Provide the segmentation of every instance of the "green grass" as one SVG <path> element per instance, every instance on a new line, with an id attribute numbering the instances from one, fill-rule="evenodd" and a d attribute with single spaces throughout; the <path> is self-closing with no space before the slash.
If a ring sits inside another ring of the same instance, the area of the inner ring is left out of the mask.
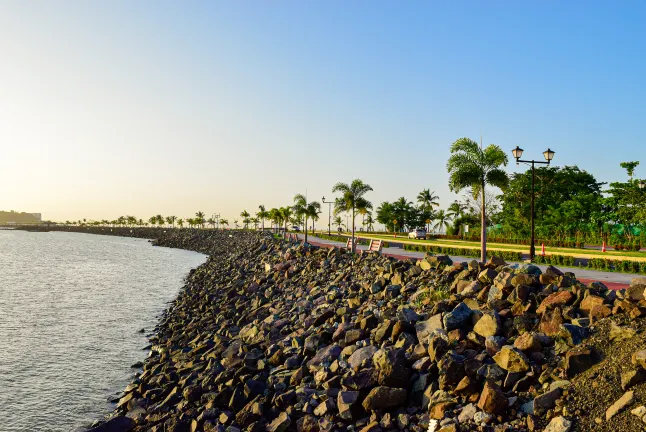
<path id="1" fill-rule="evenodd" d="M 546 247 L 546 253 L 565 253 L 578 255 L 582 256 L 587 255 L 611 258 L 633 257 L 646 258 L 646 252 L 624 251 L 614 251 L 602 252 L 597 250 L 574 248 L 550 247 Z M 408 239 L 406 233 L 402 233 L 403 235 L 395 238 L 391 235 L 375 235 L 363 232 L 356 233 L 361 237 L 370 237 L 384 240 L 395 243 L 399 241 L 408 241 L 416 244 L 439 245 L 449 245 L 475 247 L 480 248 L 480 242 L 456 240 L 447 240 L 443 239 L 435 240 L 420 240 Z M 523 251 L 529 253 L 529 245 L 523 245 L 505 244 L 488 242 L 486 246 L 501 250 Z M 540 253 L 540 244 L 536 248 L 538 253 Z M 342 234 L 348 235 L 346 232 Z"/>

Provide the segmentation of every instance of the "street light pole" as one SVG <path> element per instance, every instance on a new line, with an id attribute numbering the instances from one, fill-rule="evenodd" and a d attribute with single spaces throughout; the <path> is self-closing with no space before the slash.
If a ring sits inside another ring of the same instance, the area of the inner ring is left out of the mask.
<path id="1" fill-rule="evenodd" d="M 325 197 L 323 195 L 322 200 L 323 203 L 327 203 L 329 208 L 329 214 L 328 231 L 328 235 L 331 235 L 331 203 L 332 205 L 333 201 L 325 201 Z"/>
<path id="2" fill-rule="evenodd" d="M 554 156 L 555 152 L 548 148 L 543 154 L 547 162 L 531 160 L 521 160 L 523 149 L 517 146 L 516 148 L 512 150 L 512 153 L 517 162 L 517 166 L 520 162 L 524 163 L 531 164 L 532 175 L 531 210 L 530 221 L 531 219 L 531 229 L 530 252 L 530 261 L 533 261 L 535 254 L 535 185 L 535 164 L 542 164 L 549 165 Z"/>

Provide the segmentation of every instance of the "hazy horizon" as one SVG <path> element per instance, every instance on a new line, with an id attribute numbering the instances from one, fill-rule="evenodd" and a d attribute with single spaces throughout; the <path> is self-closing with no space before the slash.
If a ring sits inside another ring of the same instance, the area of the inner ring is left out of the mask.
<path id="1" fill-rule="evenodd" d="M 458 197 L 448 191 L 446 167 L 451 142 L 465 136 L 510 150 L 519 144 L 527 157 L 540 159 L 547 146 L 556 151 L 554 165 L 578 165 L 606 183 L 627 178 L 619 162 L 643 159 L 642 133 L 645 65 L 641 52 L 646 36 L 642 24 L 646 10 L 644 2 L 454 2 L 248 2 L 5 1 L 0 4 L 0 140 L 1 209 L 40 213 L 48 220 L 113 219 L 125 214 L 146 219 L 154 214 L 192 217 L 196 211 L 221 214 L 232 224 L 243 209 L 255 214 L 260 203 L 269 208 L 291 204 L 294 194 L 306 192 L 311 199 L 331 198 L 334 183 L 360 178 L 375 188 L 367 197 L 375 205 L 404 196 L 413 201 L 422 189 L 434 190 L 444 208 Z M 635 177 L 646 178 L 646 161 L 642 160 Z M 327 205 L 323 205 L 319 227 L 327 224 Z M 509 173 L 527 169 L 510 162 Z"/>

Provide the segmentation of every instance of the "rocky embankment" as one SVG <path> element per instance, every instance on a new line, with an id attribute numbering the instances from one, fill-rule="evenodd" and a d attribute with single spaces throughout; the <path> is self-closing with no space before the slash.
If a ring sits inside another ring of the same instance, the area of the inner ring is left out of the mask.
<path id="1" fill-rule="evenodd" d="M 414 431 L 494 431 L 643 430 L 645 424 L 646 360 L 644 325 L 646 281 L 636 280 L 628 291 L 609 291 L 603 284 L 581 285 L 572 274 L 551 267 L 543 273 L 533 265 L 509 266 L 496 258 L 485 264 L 476 262 L 452 263 L 447 257 L 429 256 L 420 261 L 400 261 L 374 254 L 352 255 L 342 250 L 295 245 L 255 233 L 189 232 L 174 231 L 157 236 L 157 244 L 210 252 L 209 261 L 190 273 L 185 287 L 166 312 L 151 340 L 152 348 L 142 370 L 124 392 L 111 419 L 93 430 L 176 431 Z"/>

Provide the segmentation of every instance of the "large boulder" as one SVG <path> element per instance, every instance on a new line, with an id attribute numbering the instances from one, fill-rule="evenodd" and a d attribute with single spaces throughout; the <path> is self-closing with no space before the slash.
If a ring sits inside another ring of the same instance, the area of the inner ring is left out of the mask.
<path id="1" fill-rule="evenodd" d="M 368 411 L 378 410 L 403 405 L 407 399 L 407 393 L 405 389 L 401 388 L 394 388 L 383 386 L 378 386 L 371 390 L 364 400 L 362 404 L 365 410 Z"/>

